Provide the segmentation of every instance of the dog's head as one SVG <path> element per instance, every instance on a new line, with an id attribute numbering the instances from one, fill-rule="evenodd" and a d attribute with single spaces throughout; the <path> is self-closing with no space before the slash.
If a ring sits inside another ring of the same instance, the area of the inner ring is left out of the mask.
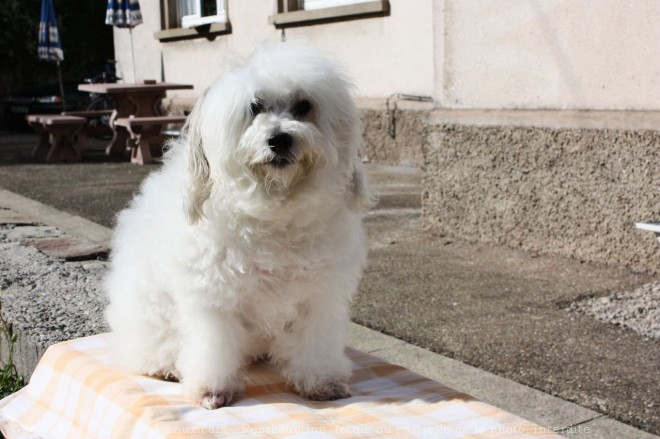
<path id="1" fill-rule="evenodd" d="M 260 47 L 243 66 L 231 71 L 207 90 L 194 107 L 184 131 L 187 145 L 188 169 L 190 178 L 187 214 L 190 222 L 195 223 L 203 216 L 203 205 L 212 195 L 214 187 L 222 187 L 224 193 L 239 194 L 244 197 L 260 198 L 262 202 L 285 200 L 309 186 L 339 186 L 325 189 L 342 195 L 352 208 L 358 209 L 370 204 L 364 181 L 364 173 L 359 155 L 362 132 L 359 113 L 350 95 L 350 85 L 336 64 L 312 49 L 289 43 L 280 43 L 273 46 Z"/>

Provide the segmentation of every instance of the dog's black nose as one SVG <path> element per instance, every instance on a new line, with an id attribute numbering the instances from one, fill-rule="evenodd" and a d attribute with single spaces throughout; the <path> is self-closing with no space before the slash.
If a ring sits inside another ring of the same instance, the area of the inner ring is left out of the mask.
<path id="1" fill-rule="evenodd" d="M 284 153 L 289 150 L 293 143 L 293 138 L 290 134 L 281 132 L 274 135 L 268 139 L 268 144 L 273 152 L 277 154 Z"/>

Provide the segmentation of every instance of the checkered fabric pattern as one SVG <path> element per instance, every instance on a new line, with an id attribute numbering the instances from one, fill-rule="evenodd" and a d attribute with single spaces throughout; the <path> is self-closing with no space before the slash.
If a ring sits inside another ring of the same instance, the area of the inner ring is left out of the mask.
<path id="1" fill-rule="evenodd" d="M 373 437 L 422 438 L 510 438 L 556 437 L 546 429 L 402 368 L 358 351 L 348 350 L 353 363 L 352 398 L 328 402 L 313 402 L 300 397 L 285 385 L 283 378 L 267 363 L 250 366 L 246 374 L 247 389 L 231 406 L 211 411 L 200 408 L 180 394 L 180 384 L 125 373 L 113 366 L 109 353 L 110 335 L 104 334 L 60 343 L 48 349 L 36 369 L 28 386 L 0 402 L 0 428 L 8 439 L 41 438 L 93 438 L 178 439 L 231 437 L 246 438 L 340 438 Z"/>

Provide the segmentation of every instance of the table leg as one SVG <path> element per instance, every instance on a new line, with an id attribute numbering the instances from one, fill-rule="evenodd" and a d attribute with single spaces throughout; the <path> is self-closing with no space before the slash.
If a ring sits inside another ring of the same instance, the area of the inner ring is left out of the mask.
<path id="1" fill-rule="evenodd" d="M 158 91 L 156 92 L 152 91 L 150 92 L 146 92 L 134 93 L 128 96 L 128 98 L 133 104 L 135 108 L 135 113 L 132 113 L 137 117 L 150 117 L 160 115 L 160 103 L 166 95 L 164 91 Z"/>
<path id="2" fill-rule="evenodd" d="M 163 154 L 152 154 L 152 141 L 158 137 L 162 127 L 159 123 L 154 125 L 134 126 L 129 130 L 131 134 L 130 146 L 132 147 L 131 156 L 131 162 L 137 164 L 143 165 L 152 163 L 154 156 L 159 157 Z"/>
<path id="3" fill-rule="evenodd" d="M 106 149 L 106 155 L 127 157 L 127 142 L 130 138 L 130 135 L 124 127 L 118 126 L 114 123 L 117 118 L 130 117 L 128 116 L 137 114 L 138 109 L 135 103 L 130 98 L 128 94 L 124 93 L 119 93 L 111 95 L 116 107 L 108 122 L 113 131 L 113 137 Z"/>
<path id="4" fill-rule="evenodd" d="M 151 152 L 148 145 L 144 140 L 131 138 L 131 133 L 123 126 L 116 125 L 116 119 L 125 118 L 132 116 L 139 117 L 149 117 L 158 116 L 160 112 L 160 104 L 162 100 L 166 95 L 165 90 L 143 90 L 145 91 L 114 93 L 111 95 L 116 104 L 116 108 L 110 118 L 109 123 L 114 135 L 105 150 L 106 155 L 119 156 L 125 156 L 127 153 L 127 149 L 131 149 L 131 160 L 134 162 L 147 163 L 151 161 Z M 144 139 L 148 136 L 140 136 Z"/>
<path id="5" fill-rule="evenodd" d="M 125 128 L 120 126 L 115 125 L 114 121 L 116 120 L 119 114 L 117 109 L 115 109 L 109 119 L 109 124 L 113 132 L 113 136 L 104 153 L 109 156 L 124 156 L 126 153 L 126 148 L 127 142 L 131 137 Z M 117 104 L 118 108 L 119 104 Z"/>
<path id="6" fill-rule="evenodd" d="M 131 162 L 137 164 L 144 165 L 152 163 L 152 157 L 150 148 L 150 144 L 147 138 L 139 135 L 134 139 L 135 147 L 132 148 L 131 158 Z"/>

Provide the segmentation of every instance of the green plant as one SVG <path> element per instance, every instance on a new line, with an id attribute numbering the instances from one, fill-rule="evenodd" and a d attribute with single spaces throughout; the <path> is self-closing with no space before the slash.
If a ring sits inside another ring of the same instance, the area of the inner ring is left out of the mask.
<path id="1" fill-rule="evenodd" d="M 1 312 L 1 300 L 0 303 L 0 348 L 2 347 L 2 343 L 7 342 L 7 359 L 5 363 L 0 366 L 0 398 L 3 398 L 19 390 L 25 385 L 24 378 L 19 375 L 15 366 L 13 357 L 15 345 L 17 338 L 13 331 L 12 325 L 5 320 Z"/>

